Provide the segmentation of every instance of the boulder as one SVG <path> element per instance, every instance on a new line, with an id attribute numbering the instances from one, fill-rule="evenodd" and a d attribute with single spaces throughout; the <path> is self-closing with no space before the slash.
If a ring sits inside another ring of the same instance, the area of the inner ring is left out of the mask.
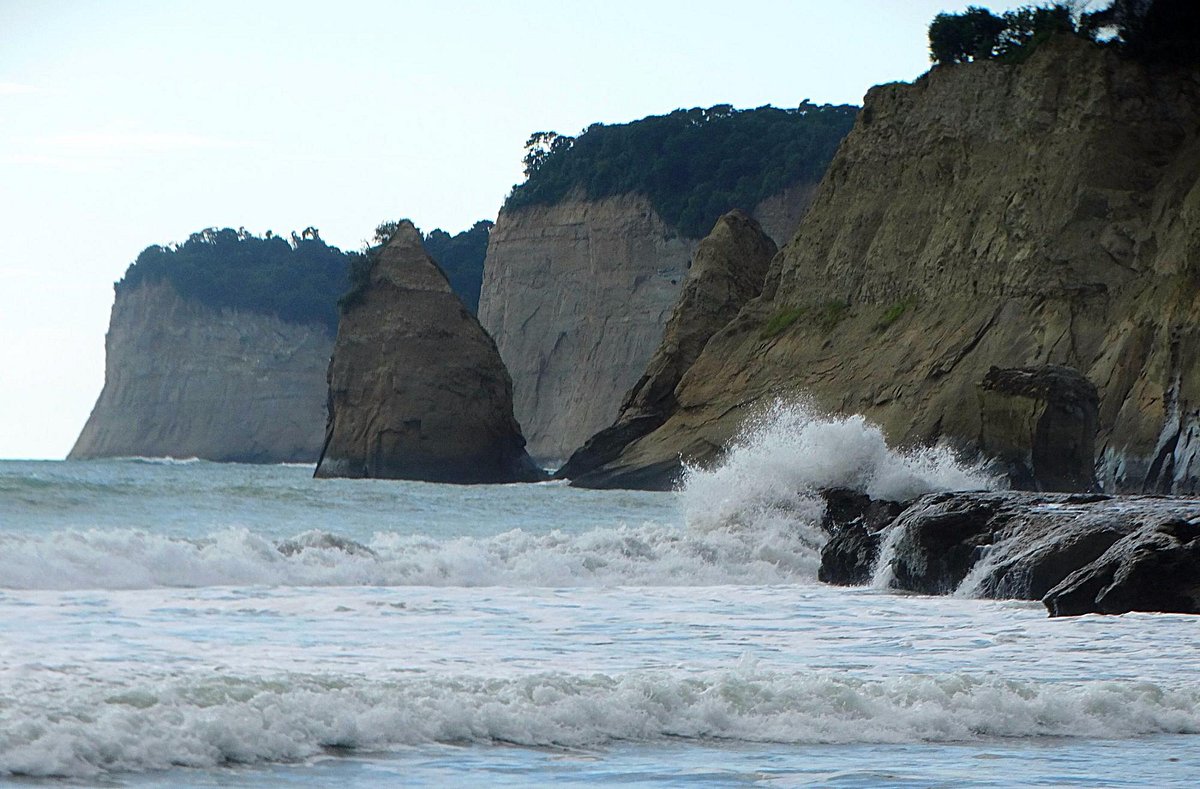
<path id="1" fill-rule="evenodd" d="M 351 299 L 342 317 L 328 373 L 328 417 L 325 445 L 315 473 L 319 477 L 374 477 L 458 483 L 498 483 L 541 480 L 546 476 L 527 455 L 520 429 L 513 415 L 512 384 L 492 340 L 451 289 L 443 273 L 423 249 L 420 233 L 405 220 L 374 260 L 365 287 Z"/>
<path id="2" fill-rule="evenodd" d="M 937 493 L 919 498 L 896 518 L 885 535 L 883 561 L 894 588 L 928 594 L 963 594 L 976 597 L 1042 600 L 1052 615 L 1146 611 L 1200 613 L 1200 500 L 1180 497 L 1010 492 Z"/>
<path id="3" fill-rule="evenodd" d="M 1068 616 L 1090 613 L 1117 614 L 1133 611 L 1149 611 L 1200 614 L 1200 527 L 1194 518 L 1190 520 L 1172 518 L 1143 528 L 1116 541 L 1097 559 L 1073 572 L 1044 596 L 1042 601 L 1052 616 Z"/>

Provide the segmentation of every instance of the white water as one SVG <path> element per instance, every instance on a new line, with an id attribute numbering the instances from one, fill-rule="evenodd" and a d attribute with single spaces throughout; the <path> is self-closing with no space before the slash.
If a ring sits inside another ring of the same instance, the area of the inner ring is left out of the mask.
<path id="1" fill-rule="evenodd" d="M 1047 620 L 1041 604 L 895 596 L 875 589 L 834 589 L 814 582 L 819 544 L 817 486 L 846 484 L 883 497 L 994 483 L 937 449 L 908 456 L 888 451 L 878 431 L 860 419 L 824 420 L 805 409 L 780 409 L 760 423 L 718 471 L 692 471 L 682 494 L 577 491 L 558 484 L 475 488 L 366 481 L 314 481 L 308 468 L 225 466 L 201 462 L 0 463 L 0 776 L 67 776 L 69 785 L 136 786 L 666 784 L 1012 785 L 1016 784 L 1187 785 L 1200 769 L 1200 692 L 1196 620 L 1175 615 Z"/>

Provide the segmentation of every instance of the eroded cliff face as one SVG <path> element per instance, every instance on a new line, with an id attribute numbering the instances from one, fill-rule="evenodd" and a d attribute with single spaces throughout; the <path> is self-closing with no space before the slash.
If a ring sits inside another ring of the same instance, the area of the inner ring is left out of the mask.
<path id="1" fill-rule="evenodd" d="M 676 389 L 677 412 L 662 428 L 629 446 L 619 461 L 633 468 L 715 458 L 744 421 L 776 398 L 809 397 L 831 411 L 863 413 L 883 426 L 890 440 L 907 445 L 944 439 L 968 449 L 978 446 L 981 430 L 980 385 L 989 368 L 1058 365 L 1078 370 L 1096 385 L 1099 394 L 1098 475 L 1105 489 L 1194 492 L 1200 485 L 1200 77 L 1194 72 L 1155 73 L 1077 38 L 1059 38 L 1044 45 L 1020 66 L 988 62 L 936 69 L 915 83 L 880 86 L 869 93 L 858 122 L 835 158 L 794 238 L 772 262 L 763 294 L 713 337 Z"/>
<path id="2" fill-rule="evenodd" d="M 515 412 L 534 456 L 547 461 L 564 460 L 588 438 L 614 421 L 624 397 L 638 380 L 659 343 L 699 240 L 685 238 L 661 219 L 645 198 L 633 194 L 596 200 L 570 199 L 557 204 L 502 211 L 489 240 L 479 314 L 481 322 L 495 340 L 514 382 Z M 789 235 L 811 199 L 813 184 L 800 184 L 764 201 L 753 213 L 761 213 L 768 232 Z"/>
<path id="3" fill-rule="evenodd" d="M 411 479 L 455 483 L 498 483 L 541 480 L 545 475 L 526 454 L 522 436 L 513 415 L 511 382 L 493 342 L 452 290 L 446 278 L 422 247 L 420 233 L 404 220 L 372 267 L 368 285 L 342 317 L 328 375 L 329 418 L 325 446 L 315 474 L 319 477 L 359 477 Z"/>
<path id="4" fill-rule="evenodd" d="M 325 371 L 334 340 L 322 326 L 289 324 L 275 317 L 230 310 L 216 310 L 181 298 L 168 283 L 148 283 L 117 295 L 106 340 L 106 382 L 91 415 L 68 458 L 73 459 L 132 456 L 171 457 L 247 462 L 313 462 L 321 450 L 325 417 Z"/>
<path id="5" fill-rule="evenodd" d="M 579 486 L 609 487 L 618 483 L 639 487 L 654 486 L 643 469 L 634 470 L 634 479 L 625 478 L 626 469 L 609 466 L 628 444 L 663 424 L 676 408 L 674 392 L 680 380 L 702 352 L 710 337 L 732 319 L 746 302 L 760 294 L 769 265 L 778 248 L 756 220 L 738 209 L 721 217 L 710 234 L 698 246 L 681 293 L 664 330 L 662 338 L 643 375 L 625 397 L 615 423 L 589 439 L 558 473 Z"/>

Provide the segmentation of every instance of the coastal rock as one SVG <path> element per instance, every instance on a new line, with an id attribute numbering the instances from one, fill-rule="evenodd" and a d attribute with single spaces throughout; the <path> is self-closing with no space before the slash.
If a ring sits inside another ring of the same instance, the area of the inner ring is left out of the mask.
<path id="1" fill-rule="evenodd" d="M 1118 614 L 1136 610 L 1195 614 L 1200 612 L 1200 525 L 1194 515 L 1190 520 L 1164 520 L 1144 527 L 1118 540 L 1096 560 L 1072 573 L 1044 596 L 1043 601 L 1052 616 L 1068 616 L 1089 613 Z"/>
<path id="2" fill-rule="evenodd" d="M 1009 478 L 1015 488 L 1069 492 L 1086 492 L 1098 489 L 1094 473 L 1096 432 L 1098 425 L 1098 397 L 1096 387 L 1076 370 L 1065 367 L 1047 365 L 1034 368 L 1009 369 L 991 368 L 980 384 L 981 426 L 979 450 L 1007 465 Z"/>
<path id="3" fill-rule="evenodd" d="M 674 391 L 683 375 L 700 354 L 712 334 L 729 322 L 746 302 L 760 293 L 768 266 L 778 249 L 755 219 L 737 209 L 721 217 L 709 235 L 698 246 L 678 300 L 665 327 L 660 343 L 643 374 L 626 396 L 615 422 L 588 440 L 560 470 L 558 475 L 581 487 L 613 487 L 629 482 L 622 468 L 605 466 L 618 457 L 627 445 L 662 425 L 676 408 Z M 667 477 L 653 487 L 668 488 L 675 481 Z"/>
<path id="4" fill-rule="evenodd" d="M 878 559 L 882 529 L 888 525 L 906 508 L 907 504 L 884 500 L 873 500 L 865 494 L 850 489 L 838 488 L 820 491 L 826 506 L 821 526 L 830 536 L 822 549 L 818 580 L 827 583 L 846 586 L 864 585 L 870 581 Z"/>
<path id="5" fill-rule="evenodd" d="M 489 336 L 453 292 L 442 272 L 424 251 L 418 231 L 405 220 L 373 264 L 367 287 L 342 316 L 328 374 L 329 417 L 324 449 L 316 471 L 318 477 L 380 477 L 460 483 L 492 483 L 540 480 L 545 477 L 525 452 L 520 430 L 512 414 L 511 381 Z"/>
<path id="6" fill-rule="evenodd" d="M 979 384 L 992 368 L 1070 367 L 1097 385 L 1096 453 L 1098 478 L 1105 491 L 1189 493 L 1200 488 L 1200 225 L 1200 83 L 1190 71 L 1149 71 L 1110 50 L 1069 36 L 1046 41 L 1020 65 L 993 61 L 937 67 L 914 83 L 885 85 L 870 90 L 854 130 L 845 138 L 796 234 L 773 261 L 761 296 L 750 301 L 730 323 L 714 334 L 674 392 L 679 406 L 662 426 L 628 446 L 615 462 L 630 469 L 713 462 L 745 423 L 778 399 L 809 398 L 823 411 L 861 414 L 882 427 L 892 445 L 911 446 L 940 442 L 975 451 L 983 430 Z"/>
<path id="7" fill-rule="evenodd" d="M 928 594 L 957 594 L 977 597 L 1043 600 L 1052 615 L 1138 611 L 1200 612 L 1200 500 L 1151 496 L 1118 496 L 1012 492 L 935 493 L 920 498 L 896 518 L 885 534 L 880 559 L 894 588 Z"/>
<path id="8" fill-rule="evenodd" d="M 479 313 L 481 322 L 492 335 L 513 378 L 515 414 L 528 439 L 530 452 L 539 459 L 562 461 L 597 432 L 615 423 L 627 393 L 638 381 L 662 340 L 664 327 L 677 302 L 699 243 L 665 222 L 644 196 L 629 194 L 593 200 L 576 195 L 557 204 L 502 209 L 489 241 Z M 815 186 L 806 180 L 768 198 L 750 211 L 778 242 L 789 237 L 810 202 Z"/>
<path id="9" fill-rule="evenodd" d="M 230 309 L 216 309 L 182 298 L 168 282 L 148 282 L 117 293 L 106 339 L 105 383 L 96 405 L 68 457 L 73 460 L 127 456 L 196 458 L 229 462 L 314 462 L 320 453 L 325 417 L 325 373 L 334 340 L 323 326 L 287 322 L 273 316 Z"/>

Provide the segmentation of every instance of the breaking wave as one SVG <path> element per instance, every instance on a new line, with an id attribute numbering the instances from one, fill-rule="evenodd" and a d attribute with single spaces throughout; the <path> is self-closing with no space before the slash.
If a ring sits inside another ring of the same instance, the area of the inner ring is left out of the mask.
<path id="1" fill-rule="evenodd" d="M 812 579 L 815 570 L 809 550 L 798 536 L 780 532 L 719 529 L 701 533 L 667 525 L 646 524 L 634 527 L 599 528 L 579 533 L 554 532 L 539 534 L 516 529 L 495 536 L 446 538 L 379 532 L 364 544 L 329 532 L 310 531 L 276 543 L 243 528 L 219 531 L 199 540 L 170 537 L 134 529 L 65 531 L 46 534 L 0 536 L 0 589 L 119 589 L 248 585 L 344 586 L 348 585 L 543 586 L 778 584 Z"/>
<path id="2" fill-rule="evenodd" d="M 888 447 L 881 429 L 861 416 L 835 417 L 822 414 L 809 404 L 775 404 L 747 427 L 720 465 L 710 470 L 688 468 L 683 485 L 684 506 L 689 526 L 703 530 L 730 527 L 792 526 L 807 531 L 808 542 L 820 543 L 824 539 L 817 527 L 825 506 L 816 492 L 823 488 L 852 488 L 876 498 L 904 501 L 926 493 L 956 490 L 994 489 L 1000 485 L 999 479 L 980 464 L 964 463 L 947 447 L 938 446 L 902 451 Z"/>
<path id="3" fill-rule="evenodd" d="M 0 775 L 91 777 L 102 773 L 307 759 L 332 748 L 383 751 L 393 747 L 435 743 L 499 744 L 570 748 L 681 739 L 793 744 L 955 742 L 997 738 L 1057 736 L 1115 739 L 1166 733 L 1200 733 L 1200 692 L 1139 682 L 1033 683 L 965 675 L 900 677 L 865 681 L 831 673 L 767 673 L 743 666 L 731 670 L 688 675 L 644 671 L 623 676 L 548 674 L 502 679 L 464 676 L 418 678 L 397 682 L 300 675 L 261 679 L 174 680 L 130 686 L 89 685 L 62 691 L 44 690 L 18 708 L 0 706 Z"/>

